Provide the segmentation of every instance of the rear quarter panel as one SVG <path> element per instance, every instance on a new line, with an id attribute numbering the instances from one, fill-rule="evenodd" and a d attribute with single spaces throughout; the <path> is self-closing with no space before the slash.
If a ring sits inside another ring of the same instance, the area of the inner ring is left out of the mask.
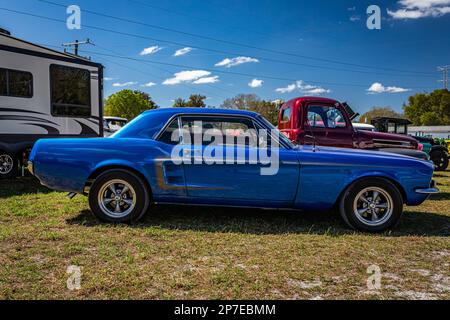
<path id="1" fill-rule="evenodd" d="M 39 140 L 33 149 L 30 159 L 34 165 L 34 173 L 44 185 L 50 188 L 61 191 L 78 192 L 82 192 L 86 182 L 91 174 L 100 168 L 108 166 L 122 166 L 132 168 L 140 173 L 151 183 L 154 179 L 155 174 L 154 169 L 154 159 L 156 159 L 167 156 L 167 152 L 157 142 L 147 139 L 131 139 L 102 138 L 98 139 L 49 139 Z"/>

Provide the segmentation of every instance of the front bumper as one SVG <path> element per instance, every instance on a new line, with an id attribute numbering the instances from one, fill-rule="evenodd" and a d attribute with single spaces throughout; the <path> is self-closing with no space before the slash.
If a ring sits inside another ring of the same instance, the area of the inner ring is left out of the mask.
<path id="1" fill-rule="evenodd" d="M 435 194 L 439 193 L 439 189 L 436 186 L 436 184 L 434 180 L 432 180 L 432 181 L 429 188 L 421 188 L 415 189 L 415 192 L 421 194 L 426 194 L 430 195 L 431 194 Z"/>

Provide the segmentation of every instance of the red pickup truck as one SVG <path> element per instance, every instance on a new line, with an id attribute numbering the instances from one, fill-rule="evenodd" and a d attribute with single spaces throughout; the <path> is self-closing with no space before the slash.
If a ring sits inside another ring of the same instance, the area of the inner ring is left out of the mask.
<path id="1" fill-rule="evenodd" d="M 383 133 L 364 130 L 356 130 L 352 124 L 352 120 L 358 116 L 347 103 L 341 103 L 335 100 L 317 97 L 301 97 L 290 100 L 280 107 L 278 129 L 292 141 L 299 144 L 316 144 L 320 146 L 329 146 L 347 148 L 372 149 L 407 155 L 423 159 L 427 159 L 428 155 L 419 150 L 419 143 L 413 138 L 406 135 Z"/>

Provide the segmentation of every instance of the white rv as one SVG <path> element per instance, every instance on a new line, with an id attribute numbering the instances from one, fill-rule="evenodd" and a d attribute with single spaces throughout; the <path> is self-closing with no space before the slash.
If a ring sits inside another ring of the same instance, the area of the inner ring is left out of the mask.
<path id="1" fill-rule="evenodd" d="M 103 136 L 103 116 L 102 112 L 103 90 L 103 69 L 102 65 L 80 57 L 46 48 L 11 36 L 7 33 L 0 32 L 0 179 L 14 177 L 17 173 L 18 166 L 25 164 L 28 153 L 35 141 L 41 138 L 75 137 L 94 137 Z"/>

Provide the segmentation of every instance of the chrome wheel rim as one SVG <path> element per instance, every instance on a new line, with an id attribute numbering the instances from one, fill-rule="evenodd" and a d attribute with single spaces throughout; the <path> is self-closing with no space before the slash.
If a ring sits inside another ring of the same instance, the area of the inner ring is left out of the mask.
<path id="1" fill-rule="evenodd" d="M 100 189 L 98 196 L 98 203 L 103 213 L 112 218 L 121 218 L 126 216 L 132 212 L 136 205 L 136 195 L 135 191 L 131 185 L 127 181 L 116 179 L 106 182 Z"/>
<path id="2" fill-rule="evenodd" d="M 394 206 L 392 198 L 388 192 L 383 189 L 376 187 L 368 187 L 359 192 L 354 201 L 353 206 L 354 213 L 357 219 L 366 225 L 373 226 L 378 226 L 383 224 L 391 218 Z"/>
<path id="3" fill-rule="evenodd" d="M 11 172 L 13 168 L 14 162 L 12 158 L 12 157 L 7 154 L 1 154 L 0 157 L 0 174 L 4 174 L 5 175 Z"/>

